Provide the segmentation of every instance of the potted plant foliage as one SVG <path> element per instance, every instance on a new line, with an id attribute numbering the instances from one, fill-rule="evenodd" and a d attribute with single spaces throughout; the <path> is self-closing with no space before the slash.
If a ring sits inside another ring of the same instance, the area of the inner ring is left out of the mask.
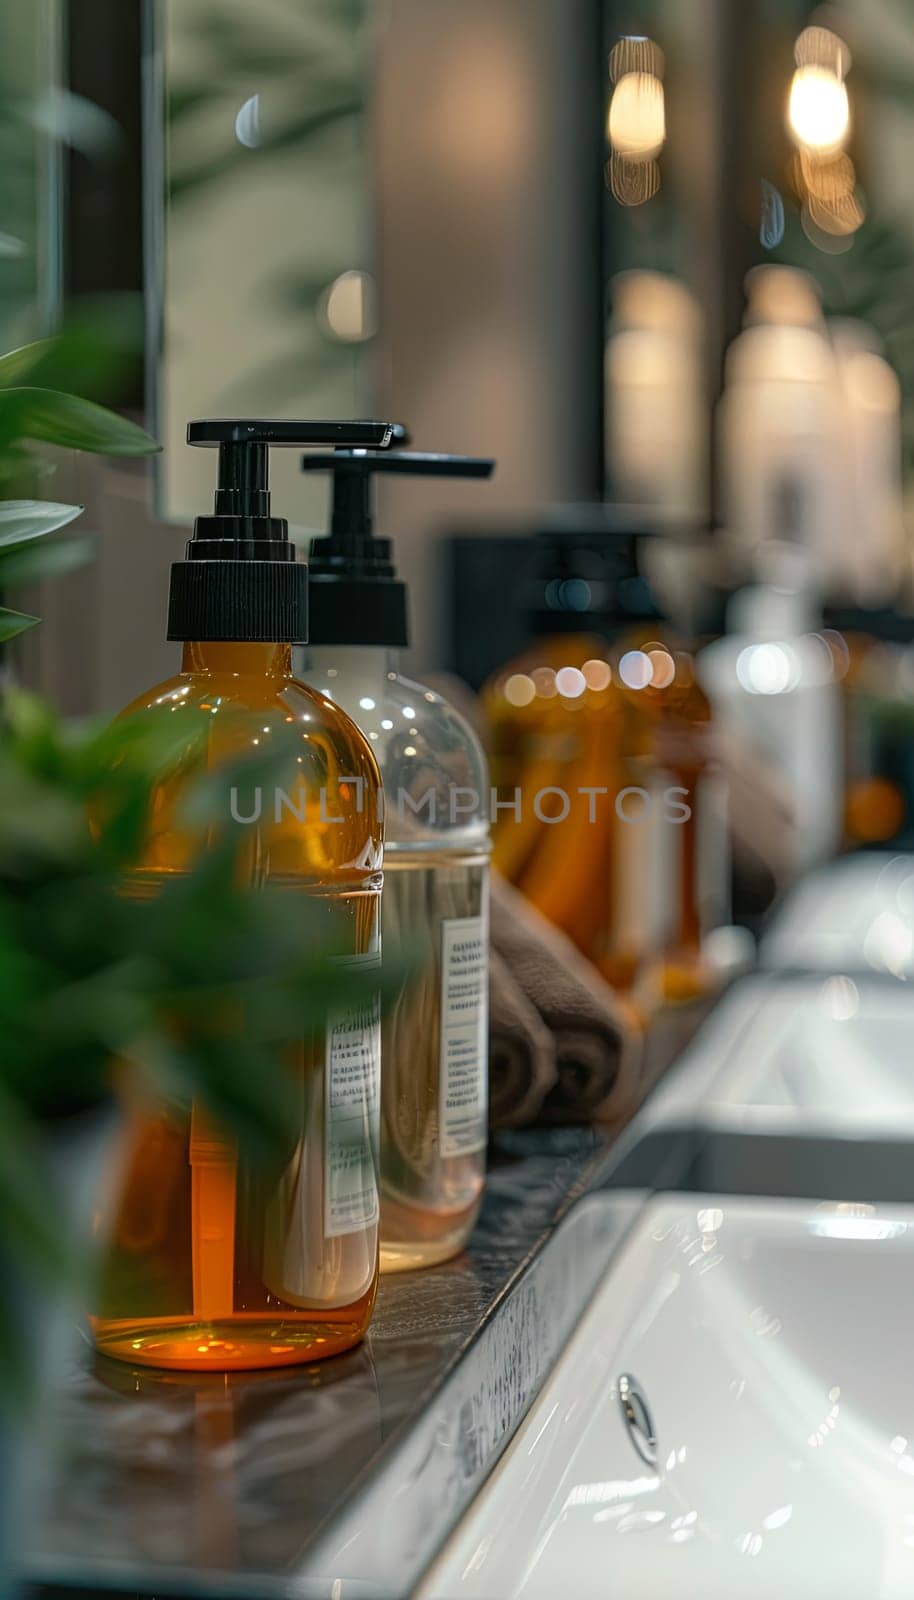
<path id="1" fill-rule="evenodd" d="M 121 892 L 126 872 L 141 855 L 151 781 L 168 760 L 173 730 L 155 718 L 76 726 L 64 723 L 44 701 L 7 683 L 0 696 L 0 1431 L 0 1583 L 11 1582 L 27 1510 L 34 1504 L 34 1411 L 86 1295 L 92 1264 L 87 1220 L 117 1116 L 118 1087 L 199 1101 L 234 1141 L 271 1159 L 282 1144 L 291 1089 L 279 1066 L 284 1043 L 323 1025 L 332 1007 L 358 1002 L 362 978 L 338 963 L 316 931 L 306 899 L 245 890 L 235 869 L 236 845 L 228 825 L 190 870 L 144 905 Z M 0 357 L 0 482 L 21 472 L 30 439 L 119 455 L 152 452 L 156 443 L 135 424 L 69 392 L 44 386 L 50 375 L 67 370 L 69 354 L 65 339 Z M 53 537 L 77 517 L 80 508 L 43 500 L 0 500 L 0 591 L 81 556 Z M 10 640 L 38 619 L 2 605 L 0 640 Z M 217 1020 L 243 1000 L 243 1028 L 225 1029 Z"/>

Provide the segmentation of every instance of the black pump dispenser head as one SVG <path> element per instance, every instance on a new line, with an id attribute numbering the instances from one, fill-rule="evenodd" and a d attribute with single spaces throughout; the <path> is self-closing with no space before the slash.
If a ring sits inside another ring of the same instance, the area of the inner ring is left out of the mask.
<path id="1" fill-rule="evenodd" d="M 284 643 L 308 641 L 308 573 L 306 565 L 297 563 L 286 520 L 272 516 L 269 487 L 269 446 L 342 445 L 385 449 L 397 435 L 388 423 L 216 419 L 189 422 L 186 441 L 193 446 L 219 447 L 218 479 L 213 514 L 197 517 L 184 561 L 172 565 L 167 635 L 170 640 L 233 641 Z"/>
<path id="2" fill-rule="evenodd" d="M 662 620 L 662 613 L 641 567 L 640 550 L 641 540 L 650 537 L 653 531 L 642 525 L 638 514 L 628 508 L 605 505 L 582 505 L 554 509 L 535 534 L 537 551 L 526 616 L 532 632 L 539 636 L 589 631 L 609 639 L 640 623 Z"/>
<path id="3" fill-rule="evenodd" d="M 311 644 L 404 647 L 408 644 L 407 587 L 396 578 L 390 540 L 373 534 L 373 477 L 378 473 L 456 478 L 490 478 L 495 466 L 493 459 L 408 452 L 345 448 L 329 454 L 306 455 L 302 460 L 303 471 L 328 471 L 333 478 L 330 534 L 312 541 L 309 565 L 315 599 L 310 635 Z M 395 428 L 393 437 L 406 440 L 405 429 Z"/>

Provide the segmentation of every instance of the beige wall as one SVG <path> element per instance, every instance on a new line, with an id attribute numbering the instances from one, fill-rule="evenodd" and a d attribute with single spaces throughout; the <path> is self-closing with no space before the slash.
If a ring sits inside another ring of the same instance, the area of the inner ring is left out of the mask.
<path id="1" fill-rule="evenodd" d="M 573 133 L 578 39 L 569 21 L 579 9 L 573 0 L 394 0 L 384 41 L 376 107 L 383 357 L 379 394 L 384 411 L 410 424 L 418 448 L 495 455 L 499 464 L 492 484 L 384 483 L 383 530 L 396 536 L 399 564 L 413 583 L 414 657 L 422 666 L 440 665 L 442 601 L 436 532 L 450 521 L 509 514 L 592 491 L 579 388 L 581 279 L 599 265 L 579 258 L 575 244 L 585 174 Z"/>

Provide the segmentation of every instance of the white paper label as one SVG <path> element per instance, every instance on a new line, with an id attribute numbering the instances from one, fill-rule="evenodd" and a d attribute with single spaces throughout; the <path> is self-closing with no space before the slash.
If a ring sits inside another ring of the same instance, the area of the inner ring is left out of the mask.
<path id="1" fill-rule="evenodd" d="M 627 957 L 644 958 L 656 944 L 668 895 L 669 862 L 666 836 L 658 824 L 656 798 L 651 791 L 639 784 L 639 792 L 625 797 L 620 803 L 622 814 L 613 817 L 613 850 L 611 884 L 613 948 Z"/>
<path id="2" fill-rule="evenodd" d="M 461 1156 L 484 1148 L 487 1141 L 488 1059 L 488 933 L 486 916 L 443 919 L 441 957 L 442 984 L 440 1030 L 440 1097 L 439 1108 L 440 1152 L 443 1157 Z"/>
<path id="3" fill-rule="evenodd" d="M 328 1026 L 325 1083 L 325 1237 L 334 1237 L 359 1231 L 376 1223 L 379 1217 L 378 1170 L 381 1053 L 380 1004 L 377 998 L 341 1015 Z"/>

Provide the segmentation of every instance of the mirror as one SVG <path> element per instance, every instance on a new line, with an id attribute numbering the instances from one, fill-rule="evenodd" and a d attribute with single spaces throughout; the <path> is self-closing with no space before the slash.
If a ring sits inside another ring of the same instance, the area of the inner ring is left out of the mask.
<path id="1" fill-rule="evenodd" d="M 164 286 L 153 316 L 156 333 L 151 376 L 153 422 L 165 447 L 160 469 L 159 512 L 166 520 L 187 520 L 211 504 L 213 463 L 183 445 L 187 419 L 211 415 L 349 416 L 371 413 L 372 340 L 376 328 L 368 131 L 374 5 L 368 0 L 263 0 L 254 8 L 244 0 L 163 0 L 157 11 L 148 133 L 150 282 Z M 315 499 L 313 521 L 319 521 L 322 489 L 300 481 L 296 452 L 277 455 L 273 478 L 284 503 L 308 510 L 308 495 Z"/>
<path id="2" fill-rule="evenodd" d="M 5 7 L 0 74 L 0 351 L 6 351 L 46 332 L 58 315 L 61 291 L 62 239 L 61 175 L 63 155 L 58 136 L 67 111 L 59 89 L 62 48 L 61 18 L 58 0 L 30 0 L 30 4 Z"/>

